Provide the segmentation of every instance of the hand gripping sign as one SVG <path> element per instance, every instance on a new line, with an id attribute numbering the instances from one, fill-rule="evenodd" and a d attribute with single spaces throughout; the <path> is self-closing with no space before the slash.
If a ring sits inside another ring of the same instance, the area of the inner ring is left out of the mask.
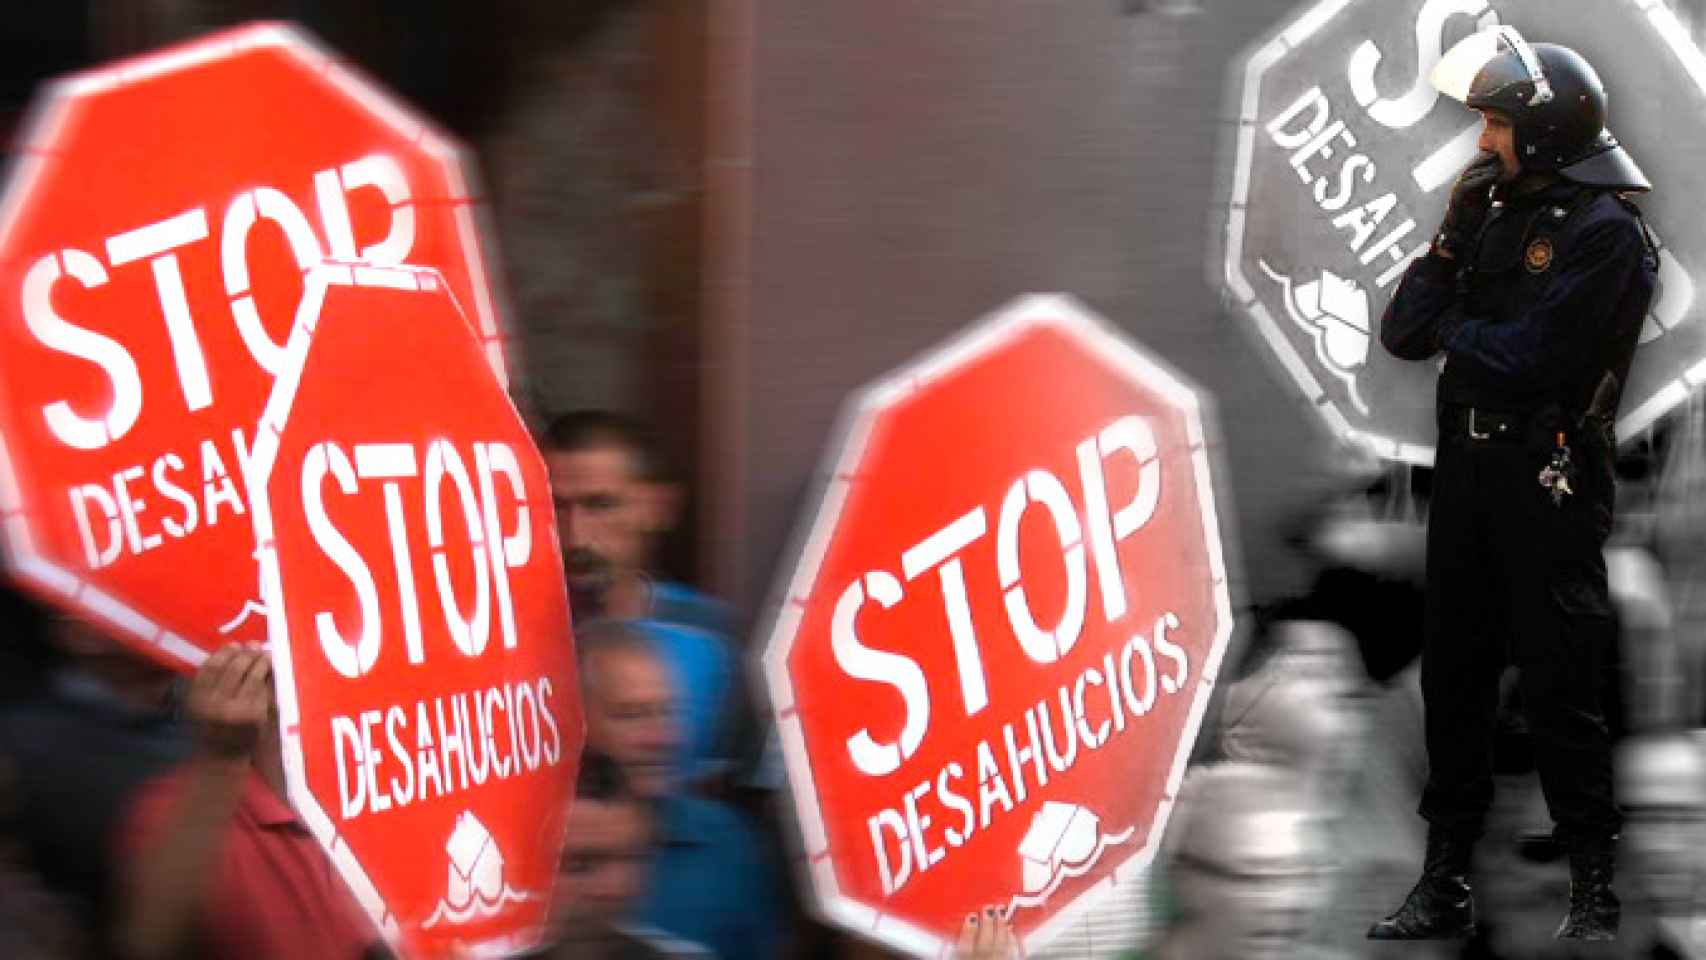
<path id="1" fill-rule="evenodd" d="M 478 342 L 435 270 L 328 265 L 311 271 L 253 445 L 251 513 L 277 684 L 287 779 L 295 807 L 388 940 L 411 955 L 499 953 L 531 945 L 544 919 L 583 736 L 568 613 L 545 468 L 523 424 L 487 365 Z"/>
<path id="2" fill-rule="evenodd" d="M 1528 39 L 1572 46 L 1592 62 L 1609 89 L 1609 124 L 1657 187 L 1639 202 L 1661 245 L 1660 282 L 1622 405 L 1619 430 L 1624 437 L 1646 428 L 1706 380 L 1706 337 L 1694 288 L 1706 258 L 1706 223 L 1695 210 L 1706 176 L 1695 159 L 1706 146 L 1706 61 L 1668 5 L 1650 0 L 1326 0 L 1305 5 L 1273 38 L 1253 49 L 1240 73 L 1238 136 L 1223 269 L 1225 287 L 1295 385 L 1336 436 L 1362 441 L 1386 459 L 1431 464 L 1436 427 L 1433 405 L 1437 365 L 1404 363 L 1387 355 L 1376 338 L 1378 321 L 1408 261 L 1424 252 L 1441 219 L 1453 180 L 1475 154 L 1480 117 L 1434 89 L 1428 75 L 1451 44 L 1479 28 L 1502 23 L 1515 25 Z M 1530 270 L 1550 268 L 1551 257 L 1529 261 Z"/>
<path id="3" fill-rule="evenodd" d="M 842 927 L 923 957 L 951 945 L 967 913 L 989 904 L 1009 907 L 1028 947 L 1037 947 L 1154 855 L 1231 627 L 1229 594 L 1198 394 L 1066 297 L 1020 299 L 958 339 L 866 390 L 850 404 L 823 489 L 774 614 L 764 661 L 812 886 L 825 915 Z"/>
<path id="4" fill-rule="evenodd" d="M 303 291 L 303 273 L 327 256 L 384 265 L 406 262 L 437 267 L 469 315 L 491 368 L 503 377 L 502 348 L 476 227 L 477 212 L 456 146 L 292 28 L 258 24 L 54 83 L 36 106 L 0 209 L 0 520 L 8 566 L 23 582 L 55 601 L 101 619 L 145 652 L 181 669 L 230 639 L 259 639 L 246 473 L 260 407 L 285 361 L 284 342 Z"/>

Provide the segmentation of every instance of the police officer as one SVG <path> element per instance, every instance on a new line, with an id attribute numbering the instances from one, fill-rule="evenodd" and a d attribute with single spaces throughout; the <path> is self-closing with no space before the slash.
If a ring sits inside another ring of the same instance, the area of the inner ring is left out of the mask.
<path id="1" fill-rule="evenodd" d="M 1454 186 L 1445 220 L 1429 252 L 1411 264 L 1381 322 L 1381 343 L 1398 358 L 1422 362 L 1446 355 L 1437 390 L 1438 442 L 1428 534 L 1423 688 L 1430 773 L 1419 810 L 1430 826 L 1423 875 L 1400 908 L 1368 931 L 1374 940 L 1465 937 L 1474 933 L 1474 907 L 1468 877 L 1472 849 L 1493 794 L 1491 750 L 1501 671 L 1515 663 L 1545 799 L 1570 852 L 1570 910 L 1555 934 L 1564 939 L 1613 939 L 1621 916 L 1611 877 L 1620 816 L 1613 799 L 1610 744 L 1600 698 L 1602 666 L 1615 639 L 1602 547 L 1611 526 L 1613 421 L 1656 281 L 1657 252 L 1627 194 L 1651 189 L 1646 177 L 1604 126 L 1606 99 L 1600 79 L 1580 55 L 1559 45 L 1529 44 L 1508 25 L 1471 35 L 1446 54 L 1432 76 L 1437 88 L 1483 114 L 1482 152 Z"/>

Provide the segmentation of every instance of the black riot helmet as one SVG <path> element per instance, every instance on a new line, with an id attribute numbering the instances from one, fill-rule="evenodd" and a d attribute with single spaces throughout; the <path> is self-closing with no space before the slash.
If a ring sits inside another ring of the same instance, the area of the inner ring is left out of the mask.
<path id="1" fill-rule="evenodd" d="M 1497 26 L 1469 36 L 1446 52 L 1431 76 L 1436 88 L 1472 108 L 1499 112 L 1510 119 L 1515 131 L 1517 155 L 1525 170 L 1548 171 L 1580 183 L 1628 191 L 1650 191 L 1651 183 L 1605 125 L 1607 99 L 1604 87 L 1593 67 L 1573 49 L 1549 43 L 1528 44 L 1513 26 Z"/>

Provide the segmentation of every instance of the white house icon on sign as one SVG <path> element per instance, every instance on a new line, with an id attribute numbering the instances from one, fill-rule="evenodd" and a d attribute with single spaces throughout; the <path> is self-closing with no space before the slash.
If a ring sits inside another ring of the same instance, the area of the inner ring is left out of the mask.
<path id="1" fill-rule="evenodd" d="M 470 811 L 463 811 L 457 818 L 452 832 L 444 847 L 448 857 L 446 894 L 422 927 L 430 928 L 440 923 L 460 924 L 497 915 L 509 904 L 534 899 L 534 894 L 513 889 L 504 880 L 504 859 L 494 837 L 479 819 Z"/>
<path id="2" fill-rule="evenodd" d="M 1092 868 L 1110 846 L 1125 842 L 1135 834 L 1135 826 L 1112 836 L 1102 833 L 1100 818 L 1086 807 L 1048 800 L 1033 817 L 1029 829 L 1018 847 L 1023 894 L 1011 898 L 1013 907 L 1034 907 L 1047 900 L 1065 879 L 1081 876 Z"/>

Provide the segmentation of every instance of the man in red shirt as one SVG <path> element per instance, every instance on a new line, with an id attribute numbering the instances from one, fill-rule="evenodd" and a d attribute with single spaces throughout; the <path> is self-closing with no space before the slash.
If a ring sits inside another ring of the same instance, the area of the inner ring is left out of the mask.
<path id="1" fill-rule="evenodd" d="M 287 800 L 269 657 L 263 650 L 231 645 L 212 654 L 191 682 L 185 707 L 197 738 L 193 756 L 173 772 L 145 787 L 133 804 L 121 837 L 124 880 L 121 943 L 131 960 L 153 960 L 184 955 L 251 960 L 340 960 L 387 955 L 381 939 Z"/>

